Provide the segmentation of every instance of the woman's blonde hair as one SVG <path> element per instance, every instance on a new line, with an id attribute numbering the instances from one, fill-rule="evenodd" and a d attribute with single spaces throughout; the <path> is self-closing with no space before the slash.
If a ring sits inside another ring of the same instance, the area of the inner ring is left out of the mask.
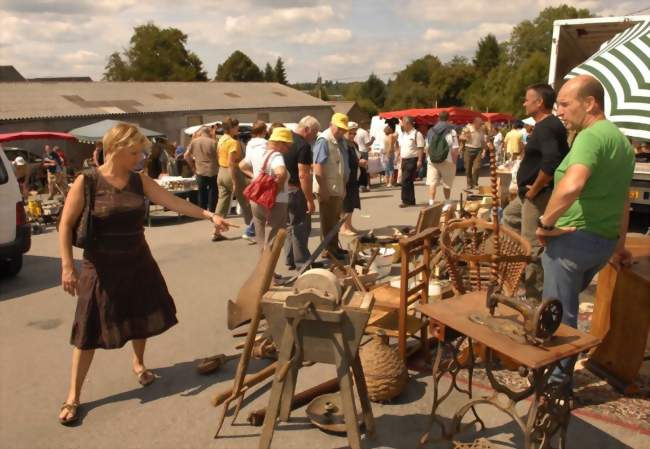
<path id="1" fill-rule="evenodd" d="M 136 125 L 128 123 L 118 123 L 109 130 L 104 136 L 102 140 L 105 155 L 109 155 L 114 154 L 127 148 L 138 147 L 142 147 L 143 150 L 147 149 L 151 146 L 151 142 L 141 133 Z"/>

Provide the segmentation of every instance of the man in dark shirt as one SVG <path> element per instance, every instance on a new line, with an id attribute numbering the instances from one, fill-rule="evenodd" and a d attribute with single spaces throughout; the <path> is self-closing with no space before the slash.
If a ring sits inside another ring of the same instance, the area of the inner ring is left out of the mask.
<path id="1" fill-rule="evenodd" d="M 566 129 L 560 120 L 552 114 L 552 108 L 555 102 L 556 94 L 551 86 L 544 84 L 536 84 L 527 88 L 524 106 L 528 115 L 532 116 L 536 123 L 532 134 L 528 137 L 524 152 L 524 156 L 517 173 L 518 196 L 505 208 L 503 220 L 505 224 L 521 232 L 522 236 L 531 243 L 533 256 L 537 257 L 541 255 L 542 249 L 536 237 L 537 221 L 544 211 L 552 193 L 554 172 L 569 150 Z M 526 295 L 530 297 L 541 298 L 543 287 L 543 272 L 540 262 L 530 262 L 526 268 L 525 275 L 525 283 Z"/>
<path id="2" fill-rule="evenodd" d="M 60 157 L 49 145 L 45 145 L 43 164 L 47 168 L 48 191 L 48 199 L 52 200 L 57 192 L 58 191 L 64 198 L 67 194 L 67 186 L 63 172 L 63 163 Z"/>
<path id="3" fill-rule="evenodd" d="M 286 264 L 289 269 L 298 269 L 310 258 L 311 254 L 308 248 L 308 241 L 311 230 L 311 215 L 315 210 L 314 198 L 312 188 L 312 146 L 320 129 L 320 123 L 313 116 L 307 116 L 301 119 L 293 136 L 293 142 L 284 156 L 285 163 L 289 176 L 289 189 L 287 237 L 285 244 Z"/>

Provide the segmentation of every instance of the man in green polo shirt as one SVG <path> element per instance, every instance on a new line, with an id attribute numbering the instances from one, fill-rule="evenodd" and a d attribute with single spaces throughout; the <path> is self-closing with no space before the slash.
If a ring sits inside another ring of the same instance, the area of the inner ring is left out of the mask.
<path id="1" fill-rule="evenodd" d="M 630 254 L 623 248 L 628 224 L 629 199 L 628 194 L 635 162 L 633 149 L 625 137 L 614 124 L 606 119 L 604 113 L 604 91 L 602 86 L 593 76 L 581 75 L 567 82 L 559 92 L 557 100 L 557 115 L 566 125 L 568 129 L 578 133 L 570 150 L 556 170 L 554 176 L 555 187 L 544 213 L 538 221 L 537 237 L 547 246 L 541 260 L 544 272 L 543 297 L 559 298 L 564 308 L 563 323 L 577 328 L 579 301 L 579 295 L 590 283 L 593 277 L 611 258 L 615 265 L 630 263 Z M 567 363 L 567 374 L 572 370 L 572 363 Z"/>

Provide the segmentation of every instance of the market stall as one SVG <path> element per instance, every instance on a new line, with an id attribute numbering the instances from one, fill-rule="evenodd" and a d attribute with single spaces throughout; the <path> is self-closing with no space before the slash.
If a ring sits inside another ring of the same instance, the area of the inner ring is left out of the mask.
<path id="1" fill-rule="evenodd" d="M 178 176 L 170 176 L 164 175 L 155 180 L 159 185 L 174 195 L 187 200 L 195 204 L 198 204 L 198 188 L 195 176 L 190 178 L 186 178 Z M 151 202 L 147 198 L 146 205 L 146 219 L 149 227 L 151 224 L 152 212 L 165 211 L 164 207 Z"/>
<path id="2" fill-rule="evenodd" d="M 123 122 L 115 120 L 104 120 L 88 125 L 70 130 L 69 133 L 76 138 L 79 142 L 92 144 L 100 142 L 108 131 L 116 125 Z M 165 137 L 165 134 L 141 127 L 139 127 L 139 131 L 147 138 Z"/>

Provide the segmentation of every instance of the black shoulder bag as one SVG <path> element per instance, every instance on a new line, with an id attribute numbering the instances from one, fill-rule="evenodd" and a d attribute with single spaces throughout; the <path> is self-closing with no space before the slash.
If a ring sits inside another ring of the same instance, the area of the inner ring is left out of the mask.
<path id="1" fill-rule="evenodd" d="M 93 168 L 82 171 L 82 176 L 84 176 L 84 207 L 75 225 L 72 229 L 72 245 L 79 248 L 84 249 L 88 247 L 90 242 L 94 239 L 93 230 L 93 223 L 92 214 L 94 207 L 95 194 L 97 178 L 96 169 Z M 59 229 L 61 214 L 56 228 Z"/>

